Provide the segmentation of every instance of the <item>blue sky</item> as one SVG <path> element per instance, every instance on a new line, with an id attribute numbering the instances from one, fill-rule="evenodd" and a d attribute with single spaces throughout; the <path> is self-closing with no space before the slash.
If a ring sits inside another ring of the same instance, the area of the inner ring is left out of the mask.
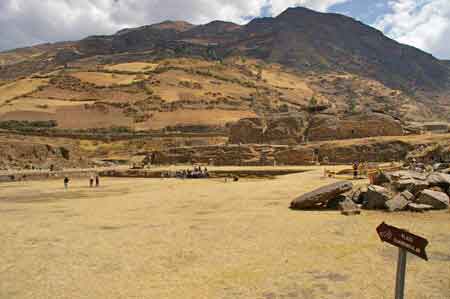
<path id="1" fill-rule="evenodd" d="M 214 20 L 225 20 L 243 24 L 249 21 L 249 17 L 262 16 L 276 16 L 287 8 L 300 5 L 323 12 L 333 12 L 348 15 L 379 29 L 393 39 L 416 47 L 428 52 L 441 59 L 450 59 L 450 49 L 448 39 L 450 35 L 450 0 L 75 0 L 0 0 L 0 51 L 39 43 L 81 39 L 89 35 L 100 34 L 110 34 L 126 27 L 135 27 L 167 20 L 184 20 L 196 24 L 202 24 Z"/>
<path id="2" fill-rule="evenodd" d="M 367 24 L 374 24 L 379 17 L 382 16 L 391 11 L 386 0 L 377 0 L 373 1 L 369 0 L 353 0 L 344 3 L 336 4 L 330 7 L 328 11 L 342 14 L 351 16 Z"/>

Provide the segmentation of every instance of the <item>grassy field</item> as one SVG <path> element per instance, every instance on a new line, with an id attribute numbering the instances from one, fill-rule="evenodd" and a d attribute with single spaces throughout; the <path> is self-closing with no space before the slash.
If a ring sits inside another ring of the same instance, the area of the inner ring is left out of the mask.
<path id="1" fill-rule="evenodd" d="M 61 181 L 9 183 L 1 185 L 0 206 L 0 298 L 303 298 L 393 298 L 397 250 L 379 241 L 375 229 L 382 221 L 408 229 L 427 238 L 430 242 L 428 249 L 430 261 L 426 262 L 409 256 L 407 272 L 406 298 L 429 299 L 450 298 L 450 212 L 440 212 L 423 214 L 368 212 L 364 211 L 361 216 L 345 217 L 336 212 L 301 212 L 288 210 L 289 202 L 298 195 L 334 180 L 321 178 L 322 168 L 311 171 L 270 180 L 242 180 L 236 183 L 213 180 L 141 179 L 102 179 L 100 188 L 89 189 L 85 180 L 74 180 L 67 192 L 63 190 Z"/>

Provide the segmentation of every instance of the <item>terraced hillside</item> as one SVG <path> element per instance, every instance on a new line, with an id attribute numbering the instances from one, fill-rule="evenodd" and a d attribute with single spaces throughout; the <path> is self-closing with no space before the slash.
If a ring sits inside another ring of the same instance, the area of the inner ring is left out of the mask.
<path id="1" fill-rule="evenodd" d="M 111 133 L 143 131 L 164 134 L 169 132 L 226 134 L 240 121 L 254 119 L 269 141 L 278 140 L 280 135 L 288 133 L 287 139 L 294 143 L 310 139 L 316 140 L 403 134 L 396 127 L 406 128 L 411 122 L 450 121 L 450 71 L 448 64 L 414 48 L 399 44 L 385 37 L 378 31 L 350 18 L 333 14 L 323 14 L 302 8 L 289 9 L 276 18 L 256 19 L 243 26 L 219 21 L 197 26 L 183 22 L 167 22 L 138 28 L 124 29 L 111 36 L 92 36 L 80 41 L 50 44 L 0 53 L 0 129 L 39 132 L 56 131 L 62 133 L 107 131 Z M 355 129 L 354 125 L 365 119 L 371 120 L 370 125 Z M 384 129 L 373 128 L 386 121 L 389 125 Z M 44 121 L 53 123 L 50 128 L 40 126 Z M 275 123 L 275 129 L 266 134 L 267 129 Z M 244 135 L 254 124 L 237 135 Z"/>

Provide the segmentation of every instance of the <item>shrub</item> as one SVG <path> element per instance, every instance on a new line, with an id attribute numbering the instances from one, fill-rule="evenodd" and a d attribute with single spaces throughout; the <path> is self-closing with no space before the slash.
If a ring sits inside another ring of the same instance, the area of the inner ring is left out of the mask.
<path id="1" fill-rule="evenodd" d="M 57 127 L 57 123 L 56 120 L 40 121 L 23 121 L 13 120 L 10 120 L 6 121 L 1 121 L 0 124 L 0 128 L 2 129 L 9 130 L 30 131 L 41 129 L 48 129 L 52 128 Z"/>

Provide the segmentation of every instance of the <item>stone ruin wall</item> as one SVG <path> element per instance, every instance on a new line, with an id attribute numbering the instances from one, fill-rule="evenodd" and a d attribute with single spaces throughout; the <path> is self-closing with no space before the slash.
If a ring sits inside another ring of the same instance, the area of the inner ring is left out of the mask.
<path id="1" fill-rule="evenodd" d="M 235 144 L 250 144 L 254 143 L 265 144 L 283 144 L 294 145 L 299 144 L 306 140 L 311 141 L 319 141 L 384 136 L 400 136 L 404 135 L 403 127 L 400 122 L 389 116 L 377 113 L 370 113 L 370 114 L 350 116 L 344 119 L 329 115 L 318 115 L 309 119 L 304 114 L 297 117 L 285 117 L 268 119 L 254 118 L 242 119 L 230 127 L 230 143 Z"/>
<path id="2" fill-rule="evenodd" d="M 211 146 L 175 148 L 156 153 L 154 164 L 193 164 L 198 163 L 208 165 L 215 165 L 219 166 L 228 165 L 254 166 L 273 165 L 311 165 L 319 162 L 322 164 L 347 164 L 355 161 L 382 162 L 406 160 L 410 151 L 412 151 L 419 146 L 399 141 L 379 142 L 374 143 L 338 145 L 333 143 L 320 145 L 288 146 L 259 145 L 255 144 Z"/>
<path id="3" fill-rule="evenodd" d="M 345 139 L 360 138 L 382 136 L 400 136 L 404 135 L 402 125 L 395 121 L 387 119 L 370 119 L 366 120 L 341 120 L 337 121 L 331 125 L 320 125 L 309 129 L 308 140 L 313 141 L 319 141 L 339 139 Z"/>
<path id="4" fill-rule="evenodd" d="M 68 167 L 86 167 L 90 165 L 90 162 L 82 158 L 77 151 L 70 147 L 57 147 L 46 144 L 14 142 L 4 142 L 0 144 L 0 169 L 5 169 L 3 170 L 18 168 L 23 169 L 35 167 L 48 169 L 52 164 L 55 168 Z"/>

